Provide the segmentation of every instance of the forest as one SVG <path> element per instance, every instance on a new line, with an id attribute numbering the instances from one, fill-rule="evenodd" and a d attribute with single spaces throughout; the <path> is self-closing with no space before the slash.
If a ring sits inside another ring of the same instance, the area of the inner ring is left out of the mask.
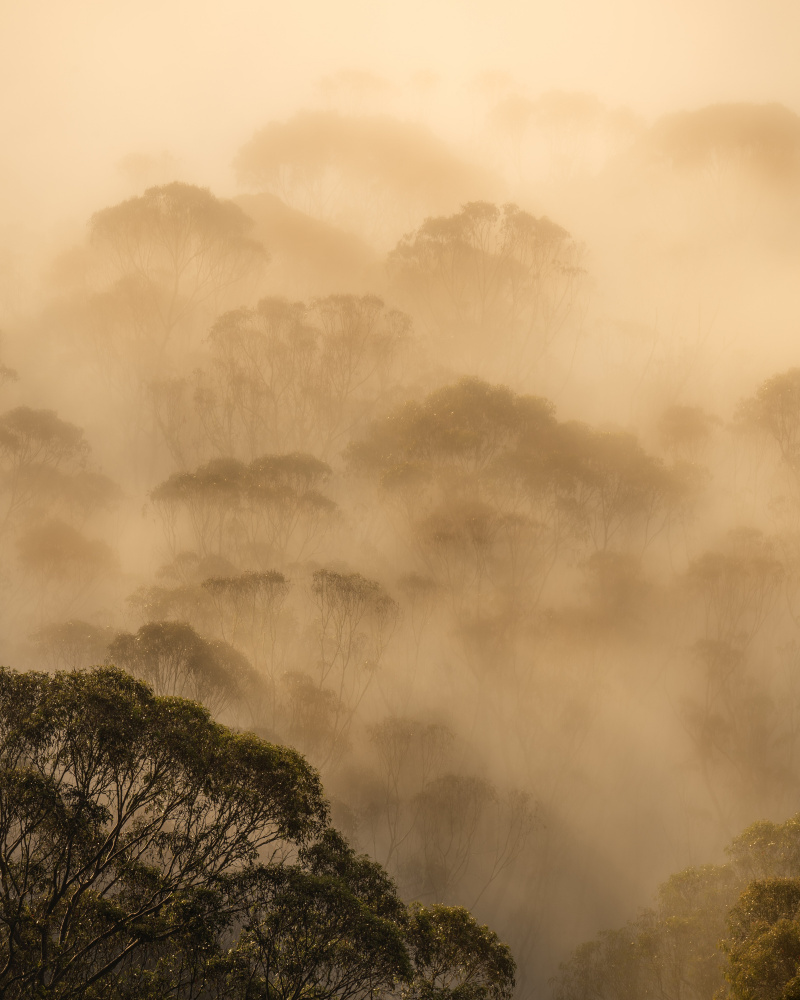
<path id="1" fill-rule="evenodd" d="M 130 147 L 40 240 L 0 228 L 0 917 L 0 996 L 103 1000 L 358 1000 L 393 994 L 406 1000 L 789 1000 L 800 995 L 800 377 L 797 294 L 800 259 L 800 115 L 778 100 L 691 101 L 651 116 L 584 90 L 528 87 L 500 68 L 474 74 L 458 96 L 461 117 L 442 124 L 447 82 L 430 70 L 399 80 L 356 68 L 315 75 L 310 100 L 251 120 L 216 174 L 167 149 Z"/>

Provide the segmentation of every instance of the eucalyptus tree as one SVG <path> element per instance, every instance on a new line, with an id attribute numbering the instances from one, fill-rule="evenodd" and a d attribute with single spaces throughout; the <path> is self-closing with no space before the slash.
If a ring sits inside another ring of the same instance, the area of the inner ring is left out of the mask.
<path id="1" fill-rule="evenodd" d="M 800 369 L 794 368 L 768 378 L 760 385 L 753 396 L 741 401 L 737 413 L 737 421 L 745 427 L 762 432 L 776 446 L 782 461 L 793 477 L 800 475 Z"/>
<path id="2" fill-rule="evenodd" d="M 188 698 L 201 702 L 215 715 L 247 698 L 254 683 L 251 666 L 243 655 L 223 641 L 204 639 L 191 626 L 180 622 L 148 622 L 135 633 L 119 633 L 108 646 L 108 659 L 150 685 L 157 695 Z"/>
<path id="3" fill-rule="evenodd" d="M 118 567 L 117 556 L 104 540 L 89 537 L 68 523 L 56 518 L 28 524 L 19 533 L 17 540 L 17 560 L 23 574 L 33 582 L 36 602 L 43 608 L 52 600 L 61 605 L 59 610 L 69 612 L 84 595 L 86 591 L 114 573 Z"/>
<path id="4" fill-rule="evenodd" d="M 479 618 L 489 610 L 490 597 L 500 595 L 510 621 L 539 601 L 552 570 L 563 555 L 632 549 L 640 557 L 693 498 L 693 482 L 680 467 L 669 466 L 646 452 L 634 436 L 620 432 L 600 431 L 575 423 L 558 423 L 550 401 L 514 393 L 507 387 L 467 378 L 429 394 L 425 399 L 400 405 L 369 425 L 363 435 L 352 442 L 346 453 L 352 469 L 375 482 L 379 497 L 395 516 L 424 573 L 442 586 L 456 615 Z"/>
<path id="5" fill-rule="evenodd" d="M 800 950 L 800 926 L 797 919 L 800 896 L 800 824 L 797 815 L 783 823 L 759 821 L 734 838 L 726 850 L 726 863 L 700 865 L 672 874 L 659 888 L 655 904 L 620 928 L 604 932 L 577 947 L 552 982 L 555 1000 L 618 1000 L 656 994 L 668 1000 L 690 997 L 699 1000 L 725 996 L 741 1000 L 760 1000 L 767 997 L 789 997 L 794 994 Z"/>
<path id="6" fill-rule="evenodd" d="M 356 715 L 370 687 L 395 630 L 399 616 L 399 606 L 380 584 L 357 573 L 343 573 L 323 569 L 313 572 L 310 590 L 313 613 L 314 666 L 311 675 L 315 689 L 328 699 L 331 711 L 329 741 L 323 761 L 333 760 L 341 753 Z"/>
<path id="7" fill-rule="evenodd" d="M 242 911 L 241 891 L 261 863 L 280 864 L 325 828 L 328 813 L 317 774 L 294 751 L 265 744 L 249 734 L 236 734 L 212 722 L 206 710 L 191 702 L 155 697 L 150 689 L 115 668 L 53 675 L 0 671 L 0 854 L 4 876 L 0 890 L 0 988 L 6 998 L 69 997 L 148 995 L 166 977 L 170 983 L 159 996 L 197 997 L 211 976 L 209 961 L 224 953 L 219 937 Z"/>
<path id="8" fill-rule="evenodd" d="M 54 498 L 54 479 L 61 485 L 66 475 L 75 477 L 84 469 L 89 451 L 82 429 L 59 418 L 54 411 L 19 406 L 0 415 L 0 495 L 3 505 L 0 509 L 0 532 L 7 532 L 23 513 L 43 504 L 47 507 Z"/>
<path id="9" fill-rule="evenodd" d="M 755 529 L 739 529 L 728 533 L 720 543 L 691 562 L 684 579 L 685 595 L 700 634 L 691 648 L 691 672 L 681 711 L 713 807 L 721 820 L 726 818 L 722 792 L 726 781 L 737 790 L 733 802 L 757 802 L 762 809 L 770 808 L 791 769 L 799 735 L 794 719 L 798 699 L 791 681 L 786 685 L 768 658 L 774 638 L 761 645 L 757 642 L 768 621 L 773 618 L 785 594 L 785 569 L 774 541 Z"/>
<path id="10" fill-rule="evenodd" d="M 52 622 L 35 631 L 31 637 L 46 665 L 51 671 L 83 669 L 105 663 L 108 656 L 108 646 L 114 634 L 111 628 L 75 619 L 61 622 Z"/>
<path id="11" fill-rule="evenodd" d="M 234 458 L 213 459 L 191 472 L 175 473 L 151 491 L 151 501 L 163 527 L 169 552 L 173 557 L 189 548 L 200 556 L 224 558 L 244 569 L 266 569 L 285 562 L 309 557 L 316 550 L 335 518 L 338 506 L 319 489 L 329 478 L 331 470 L 327 464 L 306 453 L 263 455 L 247 464 Z"/>
<path id="12" fill-rule="evenodd" d="M 276 194 L 290 205 L 312 215 L 358 231 L 381 246 L 409 228 L 422 216 L 452 207 L 477 190 L 482 193 L 494 187 L 493 179 L 480 169 L 463 161 L 442 141 L 421 125 L 401 121 L 387 116 L 351 116 L 329 111 L 302 111 L 287 120 L 270 122 L 239 150 L 234 165 L 240 182 L 249 188 Z"/>
<path id="13" fill-rule="evenodd" d="M 584 251 L 565 229 L 545 217 L 538 218 L 510 203 L 501 207 L 487 202 L 468 202 L 457 214 L 427 219 L 417 230 L 404 236 L 387 258 L 389 271 L 401 300 L 434 340 L 443 358 L 457 358 L 462 371 L 487 373 L 517 383 L 529 376 L 542 356 L 551 348 L 577 309 L 585 284 Z"/>
<path id="14" fill-rule="evenodd" d="M 410 318 L 373 295 L 339 295 L 316 299 L 306 303 L 274 298 L 264 299 L 253 309 L 238 309 L 221 315 L 208 335 L 209 364 L 197 374 L 193 389 L 183 380 L 164 383 L 154 399 L 157 420 L 174 456 L 183 460 L 193 447 L 217 455 L 232 455 L 248 461 L 267 451 L 295 449 L 330 457 L 363 422 L 371 417 L 396 378 L 410 339 Z"/>
<path id="15" fill-rule="evenodd" d="M 202 303 L 213 306 L 220 293 L 240 281 L 266 258 L 263 248 L 247 236 L 252 223 L 235 203 L 217 198 L 207 189 L 177 182 L 147 189 L 144 194 L 95 213 L 90 222 L 90 240 L 98 255 L 98 268 L 108 290 L 102 294 L 110 298 L 108 304 L 124 325 L 124 343 L 119 344 L 120 360 L 146 365 L 151 374 L 162 362 L 179 328 Z"/>
<path id="16" fill-rule="evenodd" d="M 308 994 L 331 1000 L 369 1000 L 379 994 L 421 998 L 446 993 L 484 1000 L 509 1000 L 516 967 L 507 946 L 463 909 L 439 906 L 406 908 L 392 879 L 376 861 L 357 854 L 330 825 L 318 774 L 297 752 L 221 726 L 199 703 L 155 695 L 150 687 L 113 666 L 66 673 L 18 673 L 0 668 L 0 992 L 11 1000 L 33 997 L 186 1000 L 244 1000 L 267 996 L 290 998 Z"/>

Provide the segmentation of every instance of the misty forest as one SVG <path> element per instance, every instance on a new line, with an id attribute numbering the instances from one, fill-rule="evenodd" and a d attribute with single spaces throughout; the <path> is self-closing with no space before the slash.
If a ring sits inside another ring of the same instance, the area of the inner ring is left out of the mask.
<path id="1" fill-rule="evenodd" d="M 308 57 L 309 99 L 251 121 L 220 155 L 228 169 L 213 178 L 170 148 L 132 146 L 35 241 L 15 243 L 13 226 L 0 230 L 0 997 L 362 1000 L 528 1000 L 793 1000 L 800 993 L 800 115 L 777 100 L 688 101 L 651 116 L 581 89 L 531 88 L 501 67 L 474 73 L 460 88 L 458 121 L 443 126 L 446 81 L 431 69 L 400 78 L 352 67 L 321 75 Z"/>

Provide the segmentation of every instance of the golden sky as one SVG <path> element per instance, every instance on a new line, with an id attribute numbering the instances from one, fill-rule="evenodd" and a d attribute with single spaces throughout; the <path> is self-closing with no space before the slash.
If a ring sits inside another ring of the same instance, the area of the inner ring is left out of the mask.
<path id="1" fill-rule="evenodd" d="M 589 90 L 611 104 L 627 104 L 644 115 L 721 100 L 777 100 L 800 109 L 800 4 L 794 0 L 427 0 L 293 0 L 283 4 L 260 0 L 0 0 L 0 179 L 11 216 L 31 196 L 43 212 L 60 205 L 69 216 L 71 199 L 81 200 L 124 152 L 167 148 L 193 160 L 206 160 L 208 181 L 221 179 L 236 147 L 268 118 L 283 114 L 313 98 L 315 80 L 342 67 L 369 70 L 400 82 L 419 69 L 435 69 L 451 90 L 447 113 L 456 119 L 460 89 L 480 70 L 501 69 L 513 75 L 533 94 L 551 88 Z"/>

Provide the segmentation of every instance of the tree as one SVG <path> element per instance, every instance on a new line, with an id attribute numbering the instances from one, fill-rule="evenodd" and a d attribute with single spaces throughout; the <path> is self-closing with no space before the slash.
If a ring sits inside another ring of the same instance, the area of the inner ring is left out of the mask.
<path id="1" fill-rule="evenodd" d="M 717 547 L 702 554 L 689 565 L 686 581 L 703 612 L 703 638 L 712 642 L 729 643 L 742 649 L 748 648 L 777 603 L 785 573 L 773 541 L 756 529 L 740 528 L 730 531 Z"/>
<path id="2" fill-rule="evenodd" d="M 411 948 L 415 975 L 410 987 L 404 994 L 411 1000 L 511 1000 L 515 983 L 515 964 L 510 951 L 488 927 L 479 925 L 467 910 L 461 907 L 449 907 L 437 904 L 429 907 L 414 904 L 411 908 L 408 936 Z"/>
<path id="3" fill-rule="evenodd" d="M 505 96 L 488 111 L 487 122 L 494 133 L 509 141 L 518 178 L 523 179 L 535 172 L 550 183 L 568 181 L 598 171 L 609 158 L 631 143 L 643 126 L 640 120 L 627 108 L 612 109 L 605 107 L 593 94 L 552 90 L 533 99 L 515 91 Z"/>
<path id="4" fill-rule="evenodd" d="M 678 168 L 688 170 L 704 170 L 718 174 L 726 165 L 734 165 L 767 182 L 786 182 L 795 178 L 800 164 L 800 117 L 780 104 L 753 104 L 740 103 L 711 105 L 694 111 L 666 115 L 655 124 L 645 139 L 646 146 L 655 157 L 663 159 Z"/>
<path id="5" fill-rule="evenodd" d="M 139 587 L 126 601 L 141 623 L 170 621 L 187 623 L 198 630 L 207 626 L 214 613 L 214 607 L 207 592 L 195 581 L 170 586 L 158 585 Z"/>
<path id="6" fill-rule="evenodd" d="M 370 741 L 374 748 L 379 778 L 377 799 L 369 803 L 363 811 L 372 828 L 373 853 L 383 858 L 384 864 L 398 868 L 397 860 L 410 838 L 419 813 L 419 794 L 428 784 L 432 777 L 437 777 L 446 758 L 454 735 L 446 726 L 399 717 L 388 717 L 369 729 Z"/>
<path id="7" fill-rule="evenodd" d="M 192 472 L 174 474 L 151 491 L 151 499 L 162 521 L 171 555 L 175 556 L 185 548 L 181 542 L 184 536 L 183 519 L 188 521 L 190 542 L 203 558 L 212 555 L 223 557 L 230 555 L 235 545 L 235 530 L 249 478 L 247 466 L 235 459 L 214 459 Z"/>
<path id="8" fill-rule="evenodd" d="M 254 667 L 270 674 L 274 673 L 282 613 L 291 584 L 282 573 L 275 571 L 260 573 L 250 571 L 233 577 L 211 577 L 203 581 L 202 588 L 208 595 L 218 618 L 218 630 L 224 640 L 247 649 Z"/>
<path id="9" fill-rule="evenodd" d="M 287 295 L 320 295 L 360 288 L 380 287 L 383 267 L 382 256 L 360 236 L 290 206 L 274 193 L 262 192 L 236 196 L 235 201 L 254 221 L 254 236 L 268 246 L 270 253 L 269 285 Z"/>
<path id="10" fill-rule="evenodd" d="M 652 178 L 650 190 L 662 189 L 659 197 L 648 205 L 640 203 L 636 214 L 655 210 L 654 223 L 663 218 L 658 207 L 668 197 L 672 206 L 672 226 L 682 221 L 693 243 L 702 232 L 719 240 L 726 231 L 730 238 L 759 229 L 766 232 L 785 218 L 787 199 L 794 199 L 800 168 L 800 115 L 779 103 L 763 104 L 739 102 L 716 104 L 665 115 L 643 132 L 630 154 L 628 170 L 646 170 Z"/>
<path id="11" fill-rule="evenodd" d="M 234 163 L 239 181 L 249 187 L 277 194 L 289 204 L 320 218 L 354 227 L 380 243 L 393 238 L 427 213 L 448 209 L 476 190 L 485 192 L 493 180 L 482 171 L 460 160 L 451 150 L 424 127 L 385 116 L 345 116 L 334 112 L 304 111 L 284 122 L 272 121 L 241 148 Z"/>
<path id="12" fill-rule="evenodd" d="M 95 213 L 90 222 L 91 243 L 99 250 L 113 284 L 111 293 L 120 299 L 114 310 L 121 309 L 132 322 L 129 335 L 133 342 L 126 348 L 146 363 L 158 365 L 176 330 L 194 308 L 241 279 L 266 256 L 262 247 L 247 237 L 252 222 L 233 202 L 217 199 L 209 190 L 175 181 L 167 185 L 149 188 L 144 194 Z"/>
<path id="13" fill-rule="evenodd" d="M 388 257 L 388 266 L 399 295 L 415 318 L 419 318 L 448 359 L 455 353 L 468 371 L 476 367 L 505 379 L 523 380 L 559 335 L 576 305 L 584 280 L 583 251 L 566 230 L 544 217 L 537 218 L 511 203 L 501 207 L 485 202 L 468 202 L 455 216 L 428 218 L 417 230 L 403 237 Z"/>
<path id="14" fill-rule="evenodd" d="M 9 383 L 17 381 L 18 377 L 18 373 L 12 368 L 11 368 L 0 361 L 0 388 Z"/>
<path id="15" fill-rule="evenodd" d="M 421 402 L 412 401 L 398 406 L 386 416 L 371 423 L 360 438 L 351 442 L 346 454 L 353 468 L 375 479 L 389 495 L 393 495 L 418 516 L 430 500 L 465 489 L 472 500 L 480 476 L 496 466 L 507 453 L 515 451 L 524 440 L 530 449 L 545 443 L 556 426 L 553 404 L 541 398 L 519 395 L 502 385 L 493 385 L 476 378 L 467 377 L 432 392 Z"/>
<path id="16" fill-rule="evenodd" d="M 555 508 L 552 474 L 542 471 L 548 459 L 539 462 L 540 475 L 534 475 L 531 454 L 549 455 L 557 423 L 549 401 L 515 394 L 509 388 L 466 377 L 455 384 L 442 387 L 419 402 L 408 402 L 368 426 L 363 436 L 352 442 L 346 453 L 352 468 L 378 482 L 380 498 L 399 514 L 411 548 L 426 576 L 449 596 L 451 611 L 467 619 L 481 613 L 481 604 L 491 593 L 511 607 L 536 600 L 555 554 L 561 530 Z"/>
<path id="17" fill-rule="evenodd" d="M 317 774 L 293 751 L 268 745 L 247 734 L 238 735 L 216 724 L 198 704 L 154 696 L 149 688 L 118 670 L 105 667 L 88 673 L 54 674 L 0 672 L 0 989 L 9 1000 L 36 996 L 61 997 L 128 996 L 167 964 L 175 977 L 168 996 L 189 997 L 199 992 L 183 979 L 192 963 L 189 945 L 212 929 L 206 962 L 221 951 L 212 933 L 227 925 L 237 909 L 237 889 L 264 857 L 276 864 L 323 829 L 328 815 Z"/>
<path id="18" fill-rule="evenodd" d="M 307 454 L 294 453 L 281 455 L 264 455 L 250 463 L 250 479 L 247 492 L 245 530 L 247 547 L 256 553 L 264 553 L 262 561 L 280 562 L 289 556 L 296 561 L 309 557 L 316 549 L 325 531 L 331 524 L 337 511 L 337 504 L 320 491 L 330 478 L 332 470 L 326 463 Z"/>
<path id="19" fill-rule="evenodd" d="M 582 943 L 573 953 L 568 962 L 560 964 L 559 975 L 553 979 L 553 995 L 556 1000 L 591 1000 L 598 997 L 611 1000 L 635 1000 L 642 995 L 643 983 L 647 983 L 639 937 L 638 927 L 628 925 L 621 929 L 602 932 L 596 939 Z"/>
<path id="20" fill-rule="evenodd" d="M 671 515 L 690 494 L 691 483 L 683 476 L 681 469 L 670 468 L 646 453 L 634 435 L 622 432 L 600 431 L 575 423 L 561 426 L 552 458 L 554 478 L 561 508 L 568 513 L 576 530 L 596 552 L 633 542 L 641 553 L 665 527 Z"/>
<path id="21" fill-rule="evenodd" d="M 709 800 L 722 822 L 729 822 L 721 793 L 721 778 L 732 782 L 737 791 L 727 808 L 744 800 L 767 809 L 793 767 L 797 735 L 794 720 L 794 694 L 782 698 L 763 662 L 766 653 L 755 644 L 784 592 L 784 567 L 778 557 L 773 540 L 752 529 L 730 530 L 722 542 L 690 563 L 685 579 L 687 604 L 701 634 L 691 648 L 695 681 L 681 706 L 685 727 L 694 744 L 697 761 L 706 785 Z"/>
<path id="22" fill-rule="evenodd" d="M 245 696 L 252 669 L 244 656 L 224 642 L 204 639 L 188 624 L 177 622 L 151 622 L 142 626 L 136 634 L 120 633 L 108 647 L 108 659 L 151 685 L 158 695 L 185 697 L 201 702 L 216 715 L 233 702 Z"/>
<path id="23" fill-rule="evenodd" d="M 55 615 L 72 613 L 103 580 L 108 580 L 118 568 L 117 557 L 103 540 L 88 538 L 80 531 L 60 519 L 50 518 L 43 521 L 30 523 L 19 533 L 16 546 L 19 565 L 25 577 L 33 583 L 32 592 L 39 609 L 39 621 L 47 621 Z"/>
<path id="24" fill-rule="evenodd" d="M 0 533 L 6 531 L 22 511 L 32 506 L 43 492 L 48 501 L 47 493 L 54 475 L 65 469 L 73 473 L 79 471 L 84 464 L 89 450 L 81 429 L 62 420 L 52 410 L 36 410 L 21 405 L 0 415 L 0 496 L 4 497 L 0 523 Z"/>
<path id="25" fill-rule="evenodd" d="M 763 381 L 753 397 L 742 401 L 737 412 L 737 420 L 745 426 L 766 433 L 778 447 L 783 461 L 790 472 L 795 476 L 800 475 L 800 369 L 794 368 Z"/>
<path id="26" fill-rule="evenodd" d="M 305 305 L 280 299 L 263 299 L 255 309 L 241 309 L 225 313 L 213 324 L 208 339 L 212 362 L 208 375 L 202 375 L 194 397 L 199 407 L 200 422 L 207 439 L 216 452 L 251 458 L 284 442 L 300 447 L 309 439 L 313 402 L 311 397 L 317 369 L 318 335 L 308 318 Z"/>
<path id="27" fill-rule="evenodd" d="M 329 829 L 316 843 L 299 851 L 299 864 L 262 869 L 252 895 L 246 923 L 233 956 L 235 996 L 250 997 L 266 996 L 289 1000 L 305 994 L 325 1000 L 349 1000 L 356 997 L 368 998 L 412 980 L 412 968 L 404 937 L 406 912 L 393 883 L 376 861 L 355 854 L 339 834 Z"/>
<path id="28" fill-rule="evenodd" d="M 552 402 L 466 377 L 455 384 L 442 387 L 419 402 L 409 402 L 369 425 L 361 438 L 353 441 L 345 453 L 353 469 L 378 482 L 380 498 L 401 514 L 412 548 L 428 575 L 449 591 L 452 609 L 473 623 L 489 611 L 496 624 L 504 621 L 513 632 L 525 610 L 536 604 L 559 556 L 567 545 L 602 552 L 635 546 L 639 557 L 692 496 L 692 481 L 681 467 L 669 467 L 646 452 L 634 436 L 619 432 L 599 432 L 582 424 L 557 422 Z M 496 602 L 493 609 L 486 608 L 487 599 Z"/>
<path id="29" fill-rule="evenodd" d="M 251 571 L 234 576 L 206 578 L 200 587 L 208 597 L 216 615 L 217 631 L 223 640 L 244 651 L 254 669 L 254 683 L 248 684 L 244 701 L 252 723 L 269 732 L 277 732 L 279 719 L 278 690 L 279 678 L 286 668 L 287 644 L 292 634 L 293 618 L 284 608 L 291 584 L 281 573 L 274 571 L 260 573 Z"/>
<path id="30" fill-rule="evenodd" d="M 707 450 L 714 426 L 720 424 L 720 420 L 699 407 L 675 405 L 669 407 L 662 412 L 658 420 L 657 429 L 660 444 L 673 460 L 681 460 L 695 463 L 704 455 Z"/>
<path id="31" fill-rule="evenodd" d="M 779 996 L 788 1000 L 797 995 L 797 974 L 800 958 L 800 816 L 781 823 L 760 821 L 742 832 L 727 848 L 728 863 L 693 867 L 673 875 L 659 888 L 657 905 L 619 929 L 601 933 L 595 940 L 583 943 L 563 965 L 553 983 L 555 1000 L 629 1000 L 654 995 L 670 1000 L 691 997 L 701 1000 L 730 996 L 736 1000 L 765 1000 Z"/>
<path id="32" fill-rule="evenodd" d="M 233 458 L 214 459 L 191 472 L 173 474 L 151 492 L 151 498 L 163 525 L 171 553 L 182 551 L 186 540 L 204 557 L 215 555 L 249 567 L 263 568 L 290 559 L 298 560 L 314 551 L 337 511 L 337 505 L 318 489 L 330 477 L 331 469 L 327 464 L 310 455 L 294 453 L 281 455 L 264 455 L 247 464 Z"/>
<path id="33" fill-rule="evenodd" d="M 328 696 L 333 713 L 327 759 L 339 751 L 377 670 L 395 629 L 399 615 L 399 607 L 378 583 L 355 573 L 340 573 L 323 569 L 314 572 L 311 585 L 311 596 L 314 608 L 314 635 L 316 650 L 316 668 L 314 682 L 320 694 Z"/>
<path id="34" fill-rule="evenodd" d="M 109 627 L 101 627 L 79 620 L 71 620 L 66 622 L 51 623 L 37 630 L 31 637 L 35 645 L 42 655 L 48 667 L 52 670 L 71 670 L 84 668 L 106 662 L 108 645 L 114 635 Z"/>
<path id="35" fill-rule="evenodd" d="M 728 936 L 722 944 L 728 959 L 725 975 L 729 985 L 729 996 L 735 1000 L 765 1000 L 775 998 L 791 1000 L 800 994 L 800 878 L 785 878 L 751 882 L 730 912 L 728 920 Z"/>
<path id="36" fill-rule="evenodd" d="M 198 703 L 155 696 L 148 687 L 113 666 L 85 672 L 47 674 L 0 672 L 0 993 L 9 1000 L 97 1000 L 255 1000 L 260 997 L 370 1000 L 403 988 L 411 996 L 450 995 L 505 1000 L 513 985 L 514 965 L 507 948 L 463 911 L 407 909 L 389 876 L 376 861 L 356 854 L 329 823 L 318 775 L 297 753 L 216 724 Z"/>
<path id="37" fill-rule="evenodd" d="M 198 423 L 212 451 L 221 455 L 236 455 L 249 461 L 268 450 L 298 448 L 326 457 L 363 419 L 370 417 L 389 386 L 409 339 L 410 319 L 401 312 L 387 307 L 378 296 L 332 295 L 305 303 L 273 298 L 263 299 L 255 309 L 240 309 L 221 315 L 209 333 L 210 365 L 197 376 L 192 402 L 196 410 L 193 420 L 185 415 L 188 396 L 181 382 L 164 385 L 157 400 L 157 418 L 174 455 L 183 457 L 191 428 Z"/>
<path id="38" fill-rule="evenodd" d="M 475 855 L 484 816 L 497 798 L 497 792 L 489 782 L 475 776 L 450 773 L 438 776 L 426 784 L 418 794 L 419 817 L 416 829 L 420 856 L 418 860 L 422 891 L 432 894 L 434 898 L 444 898 L 457 888 Z"/>

